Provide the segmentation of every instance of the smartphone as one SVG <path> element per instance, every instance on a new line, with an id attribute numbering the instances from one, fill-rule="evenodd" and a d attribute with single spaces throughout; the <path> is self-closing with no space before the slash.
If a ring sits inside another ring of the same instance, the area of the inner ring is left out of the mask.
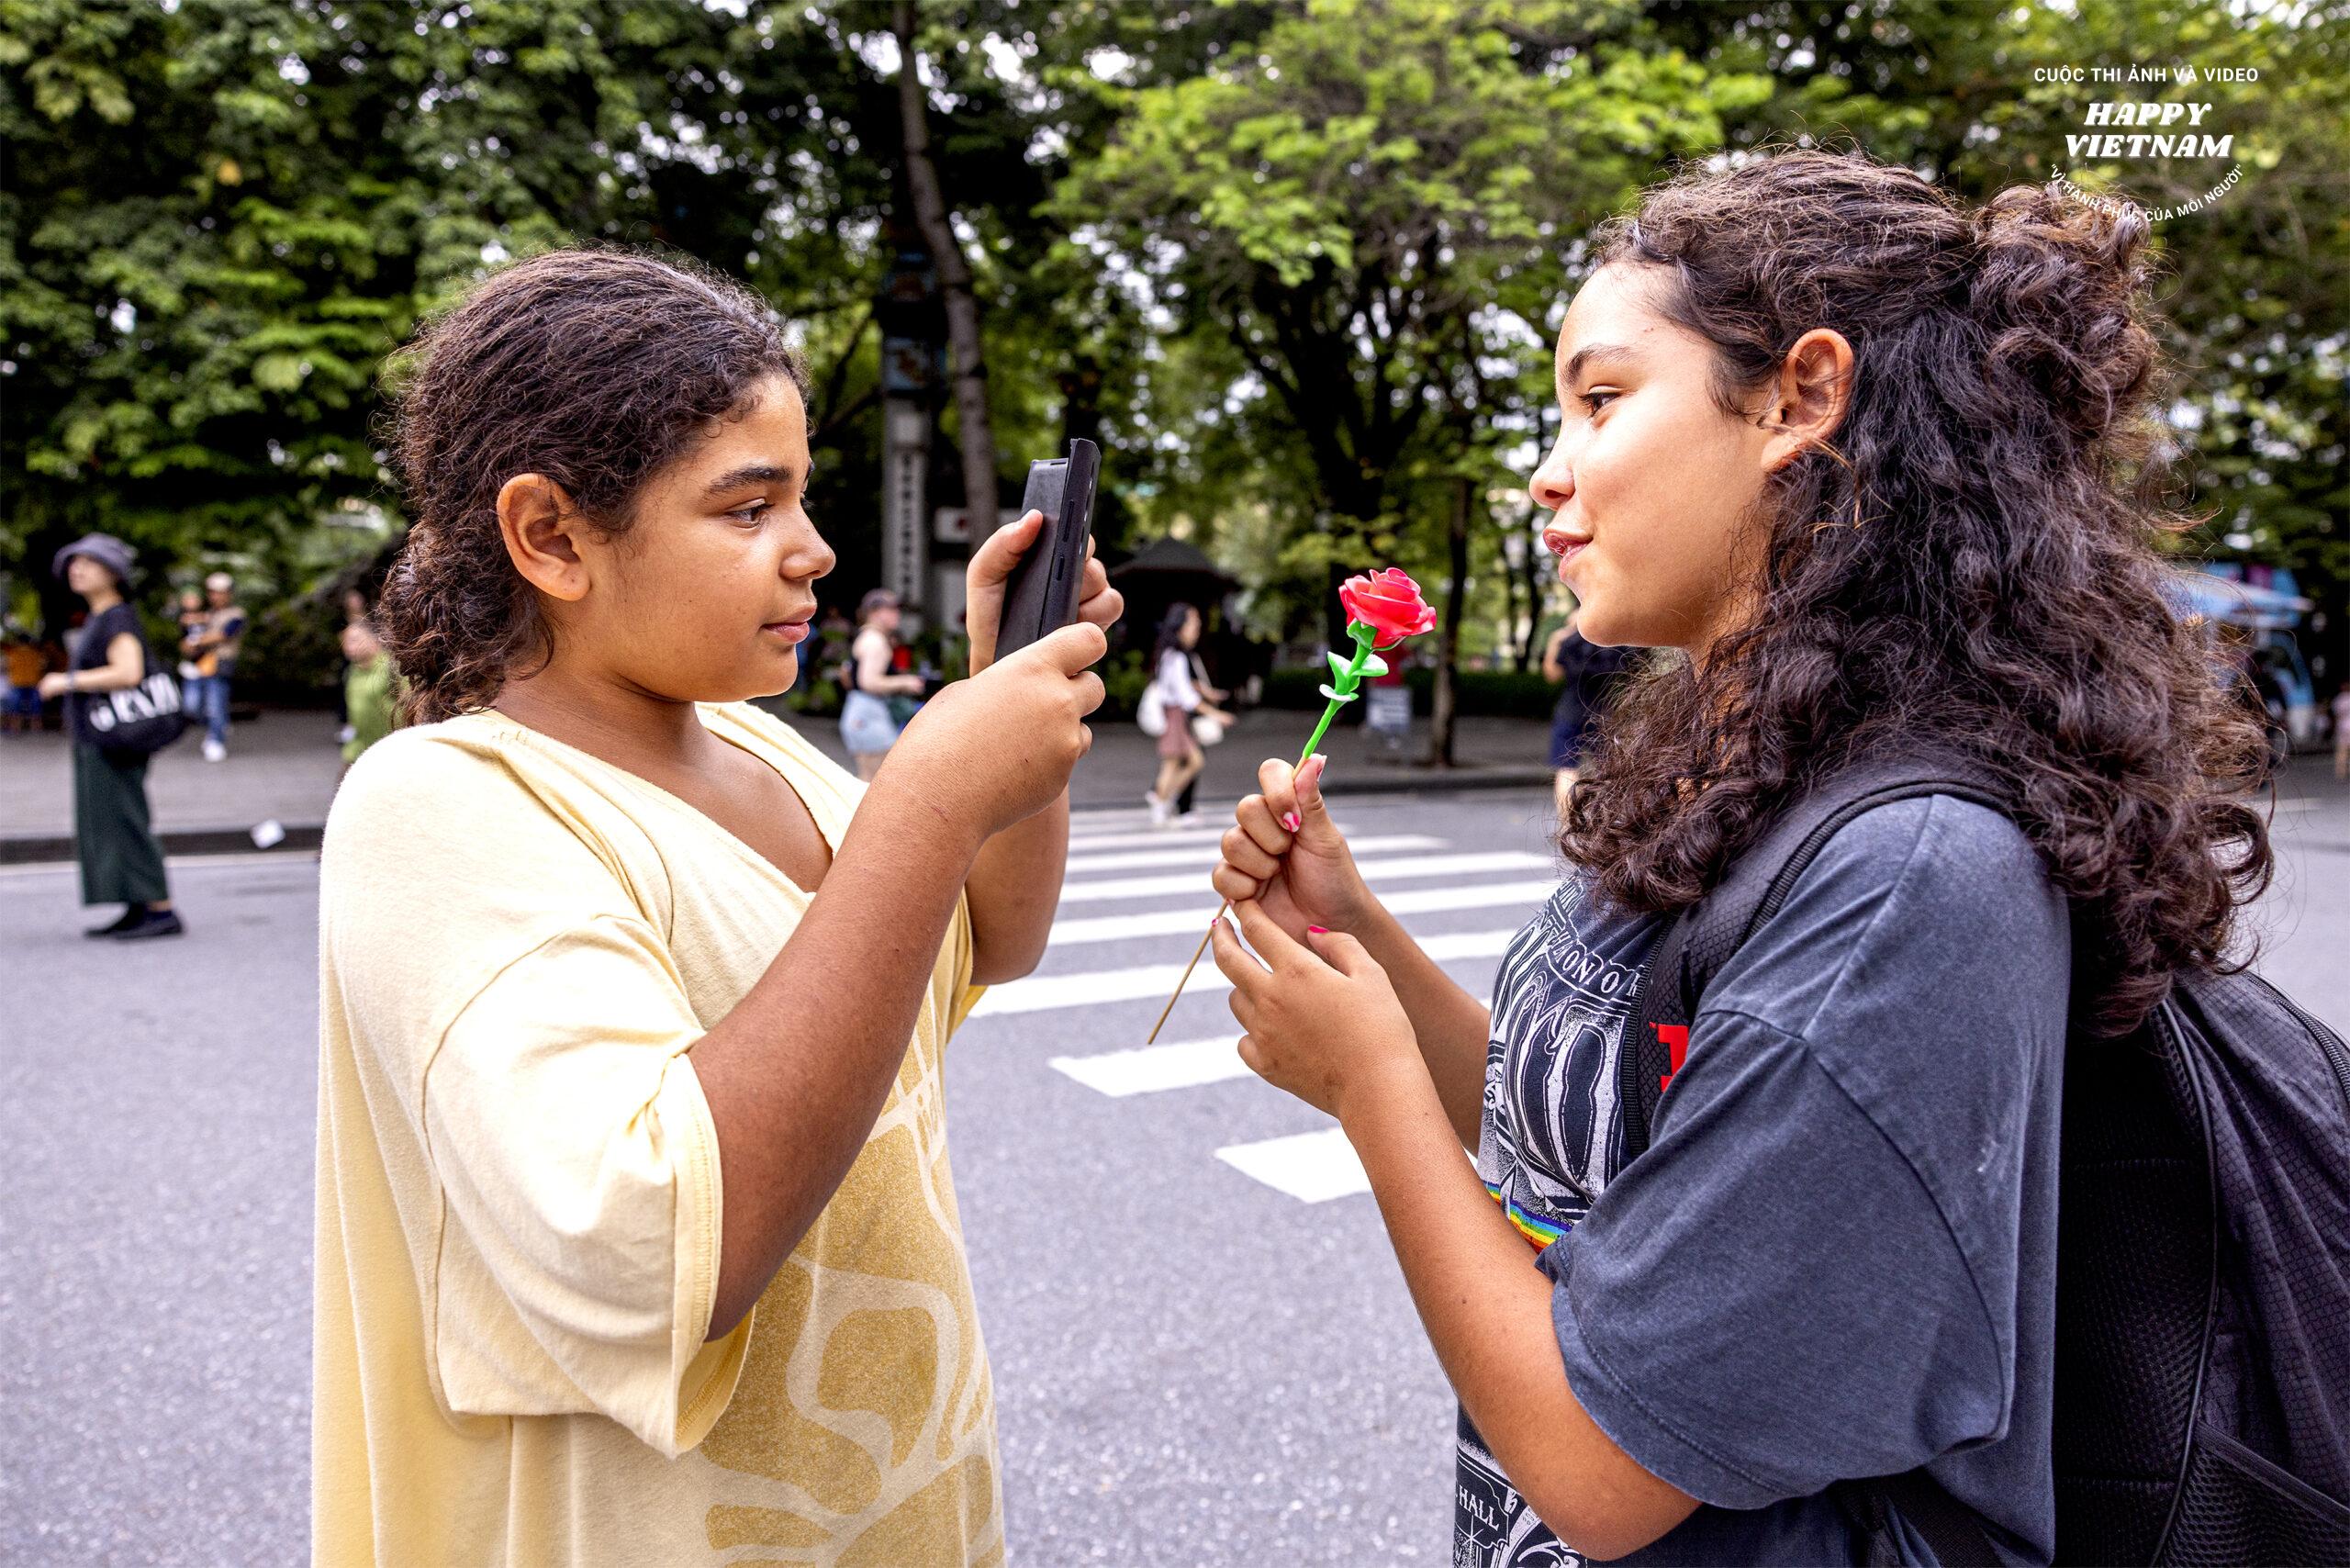
<path id="1" fill-rule="evenodd" d="M 1037 537 L 1015 566 L 1009 580 L 996 652 L 999 659 L 1074 622 L 1086 558 L 1098 476 L 1099 448 L 1089 440 L 1074 439 L 1065 458 L 1031 463 L 1020 515 L 1038 510 L 1045 517 Z"/>

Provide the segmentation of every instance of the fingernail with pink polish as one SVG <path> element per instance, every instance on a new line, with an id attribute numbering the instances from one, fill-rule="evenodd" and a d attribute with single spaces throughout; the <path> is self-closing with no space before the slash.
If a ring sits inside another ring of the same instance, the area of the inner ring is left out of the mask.
<path id="1" fill-rule="evenodd" d="M 1299 814 L 1293 812 L 1284 814 L 1281 820 L 1284 827 L 1293 833 L 1301 830 L 1302 823 Z"/>
<path id="2" fill-rule="evenodd" d="M 1325 935 L 1328 934 L 1327 928 L 1311 924 L 1307 927 L 1309 934 L 1319 935 Z"/>

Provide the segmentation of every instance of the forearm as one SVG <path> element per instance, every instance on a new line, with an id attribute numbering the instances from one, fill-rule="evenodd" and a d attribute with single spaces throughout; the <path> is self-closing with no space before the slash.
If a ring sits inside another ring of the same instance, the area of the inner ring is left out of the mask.
<path id="1" fill-rule="evenodd" d="M 1460 1146 L 1473 1150 L 1479 1140 L 1490 1033 L 1490 1012 L 1434 962 L 1386 909 L 1374 899 L 1353 933 L 1386 973 L 1412 1024 L 1428 1075 Z"/>
<path id="2" fill-rule="evenodd" d="M 967 884 L 974 944 L 973 978 L 978 983 L 995 984 L 1031 973 L 1044 953 L 1056 911 L 1066 864 L 1070 805 L 1066 790 L 1044 810 L 992 836 L 979 851 Z"/>
<path id="3" fill-rule="evenodd" d="M 689 1053 L 718 1134 L 723 1190 L 720 1271 L 709 1337 L 720 1338 L 738 1322 L 827 1203 L 863 1146 L 901 1067 L 955 906 L 979 849 L 966 829 L 912 794 L 878 788 L 866 794 L 813 902 L 762 978 Z"/>
<path id="4" fill-rule="evenodd" d="M 1348 1107 L 1344 1128 L 1364 1165 L 1423 1326 L 1462 1406 L 1501 1467 L 1550 1529 L 1569 1545 L 1595 1559 L 1612 1559 L 1648 1544 L 1692 1510 L 1693 1501 L 1640 1468 L 1587 1416 L 1568 1383 L 1551 1317 L 1552 1285 L 1454 1145 L 1447 1111 L 1427 1081 L 1399 1074 L 1395 1082 Z"/>

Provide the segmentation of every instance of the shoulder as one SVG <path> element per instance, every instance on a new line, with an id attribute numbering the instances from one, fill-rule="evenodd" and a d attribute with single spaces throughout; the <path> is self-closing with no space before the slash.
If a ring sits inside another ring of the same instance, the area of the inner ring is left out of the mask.
<path id="1" fill-rule="evenodd" d="M 1830 883 L 1874 890 L 1880 897 L 1955 915 L 1983 913 L 2046 886 L 2045 870 L 2025 833 L 2003 812 L 1953 796 L 1935 795 L 1892 802 L 1861 813 L 1830 836 L 1796 884 Z"/>
<path id="2" fill-rule="evenodd" d="M 591 768 L 576 766 L 552 744 L 534 745 L 532 733 L 491 712 L 395 731 L 365 751 L 346 775 L 329 812 L 320 857 L 321 936 L 326 947 L 389 943 L 445 956 L 458 968 L 470 967 L 473 957 L 542 939 L 545 930 L 605 914 L 644 918 L 658 930 L 666 930 L 667 872 L 643 828 Z"/>
<path id="3" fill-rule="evenodd" d="M 1706 1002 L 1744 1013 L 1820 1048 L 1883 1028 L 1907 1036 L 1951 1028 L 1996 1029 L 2052 1014 L 2061 1023 L 2068 999 L 2070 933 L 2067 907 L 2023 833 L 2000 812 L 1953 797 L 1939 795 L 1889 803 L 1863 813 L 1833 834 L 1720 973 Z"/>
<path id="4" fill-rule="evenodd" d="M 811 786 L 830 791 L 852 808 L 865 787 L 856 775 L 826 755 L 792 724 L 747 701 L 706 705 L 701 710 L 706 723 L 727 732 L 731 738 L 755 747 L 803 796 Z"/>
<path id="5" fill-rule="evenodd" d="M 321 846 L 321 894 L 331 905 L 337 889 L 352 884 L 416 886 L 480 876 L 532 836 L 534 828 L 554 825 L 544 803 L 532 796 L 509 766 L 494 722 L 482 723 L 483 714 L 393 731 L 354 761 L 332 797 Z"/>

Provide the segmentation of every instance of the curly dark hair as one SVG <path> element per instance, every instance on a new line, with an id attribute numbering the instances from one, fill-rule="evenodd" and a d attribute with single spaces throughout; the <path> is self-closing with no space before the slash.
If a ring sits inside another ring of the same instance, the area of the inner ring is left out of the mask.
<path id="1" fill-rule="evenodd" d="M 1750 525 L 1768 530 L 1754 615 L 1695 662 L 1664 656 L 1616 706 L 1572 796 L 1560 846 L 1624 908 L 1659 913 L 1695 902 L 1808 785 L 1874 748 L 1920 745 L 1969 759 L 2005 786 L 2016 819 L 2076 913 L 2076 1019 L 2099 1035 L 2126 1030 L 2165 997 L 2175 970 L 2229 967 L 2236 908 L 2265 888 L 2273 865 L 2265 820 L 2248 801 L 2267 762 L 2259 724 L 2223 685 L 2205 628 L 2170 609 L 2157 533 L 2189 523 L 2155 497 L 2166 455 L 2145 412 L 2164 375 L 2146 302 L 2148 220 L 2136 207 L 2070 198 L 2057 188 L 2009 187 L 1971 212 L 1923 177 L 1860 154 L 1773 148 L 1734 168 L 1682 172 L 1598 230 L 1595 262 L 1653 269 L 1652 308 L 1714 347 L 1713 399 L 1741 418 L 1804 332 L 1825 325 L 1849 339 L 1854 358 L 1849 406 L 1832 438 L 1771 476 Z"/>
<path id="2" fill-rule="evenodd" d="M 408 684 L 408 718 L 426 722 L 487 706 L 517 671 L 553 654 L 552 634 L 532 589 L 509 563 L 495 508 L 501 487 L 513 476 L 538 472 L 560 485 L 581 513 L 607 533 L 625 532 L 643 486 L 712 421 L 740 413 L 769 377 L 785 375 L 806 395 L 805 371 L 775 314 L 750 290 L 692 262 L 616 250 L 572 249 L 545 252 L 499 271 L 421 330 L 391 363 L 388 444 L 411 526 L 386 579 L 376 610 L 386 644 Z"/>

